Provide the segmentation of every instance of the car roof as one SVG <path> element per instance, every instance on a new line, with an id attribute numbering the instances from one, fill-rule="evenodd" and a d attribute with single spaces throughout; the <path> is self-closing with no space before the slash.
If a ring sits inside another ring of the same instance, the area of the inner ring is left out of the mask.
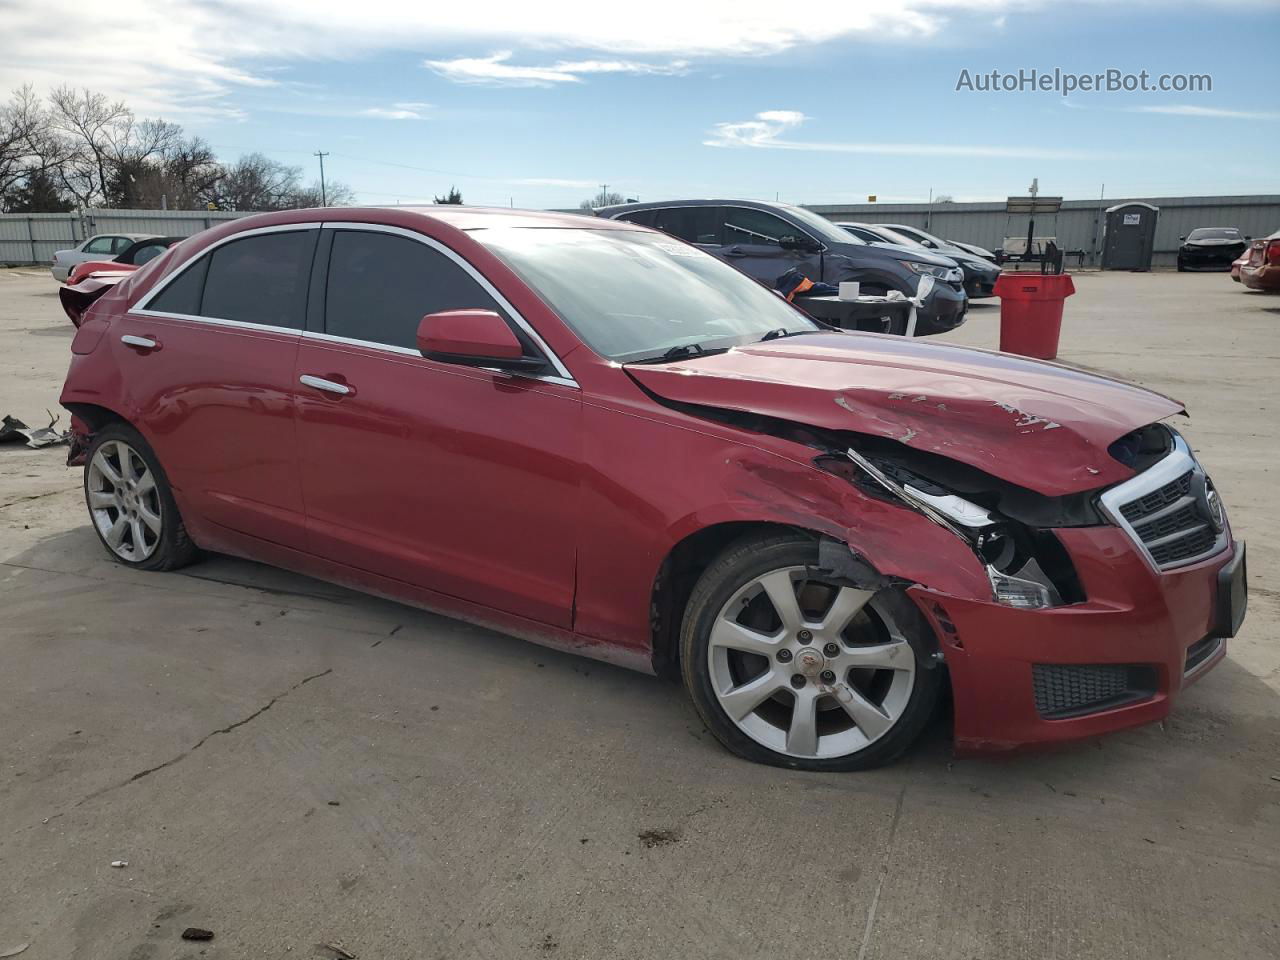
<path id="1" fill-rule="evenodd" d="M 589 214 L 441 204 L 313 208 L 305 208 L 254 215 L 228 222 L 219 226 L 235 225 L 235 232 L 265 225 L 324 221 L 345 222 L 360 221 L 408 226 L 416 220 L 441 224 L 463 231 L 504 227 L 612 230 L 642 230 L 646 228 L 624 222 L 606 221 Z"/>
<path id="2" fill-rule="evenodd" d="M 677 200 L 653 201 L 618 204 L 594 209 L 594 213 L 601 217 L 612 217 L 624 212 L 652 209 L 661 209 L 682 207 L 717 206 L 732 206 L 771 211 L 792 209 L 792 205 L 776 202 L 725 198 L 691 199 L 687 198 Z"/>

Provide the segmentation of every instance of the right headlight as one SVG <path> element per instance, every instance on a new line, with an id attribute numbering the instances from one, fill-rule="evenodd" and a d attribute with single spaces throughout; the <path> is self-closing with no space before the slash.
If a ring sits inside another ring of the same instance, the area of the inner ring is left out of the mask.
<path id="1" fill-rule="evenodd" d="M 949 274 L 953 268 L 939 266 L 912 261 L 898 261 L 918 275 L 928 275 L 940 280 L 945 280 L 949 279 Z"/>
<path id="2" fill-rule="evenodd" d="M 941 524 L 969 544 L 983 564 L 992 588 L 993 600 L 1003 605 L 1025 609 L 1047 608 L 1063 604 L 1062 594 L 1038 561 L 1034 532 L 1016 521 L 995 515 L 989 510 L 948 490 L 935 482 L 896 468 L 893 476 L 854 449 L 845 451 L 870 479 L 908 505 Z"/>

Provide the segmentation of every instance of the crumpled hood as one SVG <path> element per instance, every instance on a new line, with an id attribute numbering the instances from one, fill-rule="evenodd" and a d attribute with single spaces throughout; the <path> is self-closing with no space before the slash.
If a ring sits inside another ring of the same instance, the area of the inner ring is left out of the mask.
<path id="1" fill-rule="evenodd" d="M 911 447 L 945 456 L 1042 494 L 1056 496 L 1110 485 L 1132 477 L 1133 471 L 1107 454 L 1108 445 L 1132 430 L 1183 411 L 1181 403 L 1145 389 L 1058 365 L 988 351 L 873 334 L 815 333 L 738 347 L 726 353 L 657 365 L 627 365 L 626 370 L 642 387 L 667 400 L 760 414 L 814 427 L 857 432 L 895 439 Z"/>

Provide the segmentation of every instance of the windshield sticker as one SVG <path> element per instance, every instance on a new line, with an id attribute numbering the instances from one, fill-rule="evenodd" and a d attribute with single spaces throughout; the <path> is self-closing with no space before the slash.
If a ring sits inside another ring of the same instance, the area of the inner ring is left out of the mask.
<path id="1" fill-rule="evenodd" d="M 652 245 L 656 248 L 672 256 L 689 257 L 701 256 L 704 252 L 692 247 L 678 244 L 658 242 Z"/>

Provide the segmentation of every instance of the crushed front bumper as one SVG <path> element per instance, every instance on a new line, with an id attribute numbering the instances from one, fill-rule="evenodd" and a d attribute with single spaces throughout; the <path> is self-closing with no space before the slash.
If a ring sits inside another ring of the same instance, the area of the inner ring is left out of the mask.
<path id="1" fill-rule="evenodd" d="M 1240 627 L 1247 595 L 1243 544 L 1228 540 L 1226 549 L 1199 563 L 1162 574 L 1151 567 L 1122 530 L 1112 526 L 1057 530 L 1075 565 L 1088 601 L 1044 610 L 1019 610 L 984 601 L 952 597 L 918 586 L 908 592 L 932 623 L 952 679 L 956 749 L 967 751 L 1006 751 L 1041 744 L 1082 739 L 1156 721 L 1167 715 L 1179 690 L 1205 674 L 1225 656 L 1225 641 Z"/>

